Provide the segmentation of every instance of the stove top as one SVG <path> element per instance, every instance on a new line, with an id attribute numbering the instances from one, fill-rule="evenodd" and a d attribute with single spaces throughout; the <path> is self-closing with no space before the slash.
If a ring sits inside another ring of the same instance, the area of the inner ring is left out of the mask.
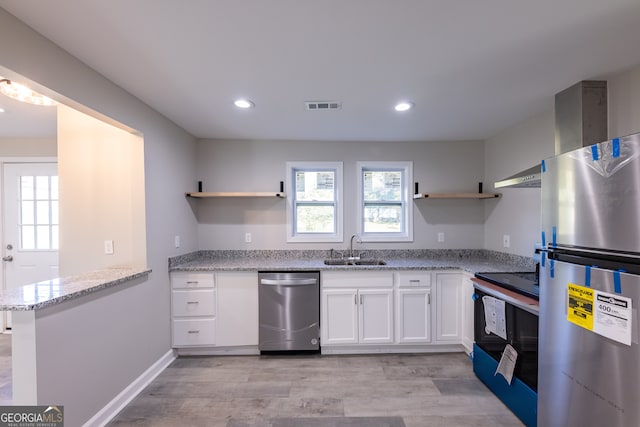
<path id="1" fill-rule="evenodd" d="M 531 297 L 537 300 L 539 299 L 539 286 L 537 274 L 534 272 L 488 272 L 486 273 L 477 273 L 474 275 L 478 278 L 494 284 L 521 294 L 527 296 Z"/>

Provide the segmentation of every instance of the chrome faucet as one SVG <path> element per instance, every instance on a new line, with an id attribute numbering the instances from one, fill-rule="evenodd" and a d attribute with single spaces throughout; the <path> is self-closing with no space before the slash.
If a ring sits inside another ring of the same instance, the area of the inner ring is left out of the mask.
<path id="1" fill-rule="evenodd" d="M 360 236 L 356 233 L 352 235 L 350 239 L 349 254 L 349 258 L 353 259 L 357 258 L 354 256 L 353 247 L 353 242 L 355 237 L 357 243 L 362 243 L 362 240 Z"/>

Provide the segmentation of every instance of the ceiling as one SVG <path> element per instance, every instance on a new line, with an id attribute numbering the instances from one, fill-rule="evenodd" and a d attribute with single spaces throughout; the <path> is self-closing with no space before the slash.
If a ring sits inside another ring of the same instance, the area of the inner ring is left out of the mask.
<path id="1" fill-rule="evenodd" d="M 580 80 L 605 77 L 640 64 L 640 2 L 636 0 L 548 0 L 526 1 L 500 0 L 326 0 L 322 1 L 300 0 L 113 0 L 107 1 L 61 0 L 51 1 L 0 0 L 0 6 L 200 139 L 353 140 L 415 141 L 485 139 L 552 106 L 553 95 Z M 342 109 L 334 111 L 304 111 L 304 101 L 341 101 Z M 0 120 L 0 138 L 12 127 L 5 118 L 18 113 L 19 106 L 11 106 Z M 255 103 L 255 108 L 240 111 L 232 105 L 237 97 L 247 97 Z M 400 100 L 411 100 L 416 108 L 404 113 L 394 112 L 393 105 Z M 39 118 L 29 118 L 26 131 L 34 132 Z M 0 106 L 10 105 L 2 96 Z"/>

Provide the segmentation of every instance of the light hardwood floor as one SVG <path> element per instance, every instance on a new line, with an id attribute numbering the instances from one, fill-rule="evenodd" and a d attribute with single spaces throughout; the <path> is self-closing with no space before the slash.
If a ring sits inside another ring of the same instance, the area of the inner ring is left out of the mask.
<path id="1" fill-rule="evenodd" d="M 519 426 L 524 425 L 474 376 L 468 355 L 461 353 L 422 355 L 322 356 L 299 356 L 187 357 L 179 358 L 157 378 L 111 422 L 109 426 L 179 426 L 236 427 L 394 427 Z"/>
<path id="2" fill-rule="evenodd" d="M 513 427 L 524 425 L 474 376 L 468 356 L 462 353 L 424 355 L 306 356 L 181 357 L 175 361 L 111 422 L 109 426 L 260 427 Z M 0 334 L 0 405 L 11 405 L 11 335 Z"/>

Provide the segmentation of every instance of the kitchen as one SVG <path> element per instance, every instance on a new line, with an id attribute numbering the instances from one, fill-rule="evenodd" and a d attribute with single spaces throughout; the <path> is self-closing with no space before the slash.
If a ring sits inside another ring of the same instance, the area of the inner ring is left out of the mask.
<path id="1" fill-rule="evenodd" d="M 141 324 L 140 316 L 123 314 L 123 323 L 137 324 L 145 329 L 145 348 L 133 355 L 123 350 L 120 359 L 127 359 L 128 369 L 113 378 L 107 388 L 113 394 L 122 389 L 170 348 L 168 278 L 165 273 L 167 258 L 197 249 L 245 249 L 244 234 L 249 231 L 253 236 L 252 249 L 280 249 L 286 246 L 284 232 L 258 228 L 256 223 L 282 214 L 281 201 L 248 201 L 232 202 L 250 208 L 242 225 L 232 221 L 230 229 L 235 237 L 226 243 L 219 237 L 220 223 L 199 221 L 198 215 L 226 214 L 227 219 L 233 215 L 233 208 L 205 202 L 204 207 L 185 202 L 184 191 L 195 191 L 197 181 L 202 180 L 207 191 L 275 191 L 285 172 L 275 166 L 268 177 L 247 172 L 252 168 L 230 168 L 222 181 L 213 167 L 196 176 L 202 158 L 208 158 L 217 165 L 239 160 L 269 158 L 268 149 L 254 142 L 246 142 L 222 152 L 216 144 L 196 140 L 146 107 L 51 43 L 42 39 L 11 16 L 3 12 L 1 30 L 4 40 L 23 39 L 19 49 L 9 43 L 1 48 L 4 66 L 76 101 L 141 131 L 145 137 L 145 165 L 148 265 L 154 272 L 152 278 L 154 285 L 134 296 L 140 307 L 147 307 L 152 300 L 155 308 Z M 423 191 L 474 191 L 481 180 L 488 189 L 490 184 L 553 154 L 553 130 L 552 95 L 581 79 L 597 75 L 571 75 L 549 93 L 542 108 L 502 129 L 496 134 L 476 142 L 455 142 L 456 149 L 450 154 L 440 154 L 448 145 L 442 141 L 425 147 L 409 142 L 401 145 L 406 151 L 405 157 L 427 156 L 424 164 L 414 159 L 414 177 Z M 535 242 L 539 240 L 540 204 L 539 189 L 504 190 L 500 201 L 436 201 L 416 200 L 416 248 L 480 248 L 530 256 Z M 609 134 L 613 136 L 637 132 L 640 127 L 637 116 L 627 112 L 637 111 L 640 95 L 637 91 L 640 74 L 637 68 L 616 72 L 608 78 L 610 111 Z M 393 145 L 373 142 L 365 160 L 385 159 L 395 149 Z M 44 51 L 54 72 L 48 73 L 32 63 L 22 49 L 36 57 Z M 114 337 L 114 347 L 138 348 L 137 337 Z M 272 143 L 282 162 L 282 152 L 289 149 L 290 143 Z M 345 144 L 355 153 L 365 142 L 349 142 Z M 510 249 L 505 250 L 502 239 L 505 234 L 511 235 Z M 174 246 L 174 235 L 180 235 L 182 244 L 178 250 Z M 437 243 L 437 233 L 445 232 L 445 242 Z M 233 145 L 230 141 L 221 141 L 219 147 Z M 156 291 L 159 286 L 167 291 L 160 296 Z M 304 142 L 307 149 L 320 143 Z M 259 218 L 255 210 L 268 211 Z M 160 332 L 152 325 L 165 324 Z M 68 81 L 72 76 L 79 87 Z M 350 161 L 360 160 L 353 153 Z M 345 229 L 345 235 L 350 235 L 352 230 Z M 638 64 L 637 59 L 627 65 Z"/>

